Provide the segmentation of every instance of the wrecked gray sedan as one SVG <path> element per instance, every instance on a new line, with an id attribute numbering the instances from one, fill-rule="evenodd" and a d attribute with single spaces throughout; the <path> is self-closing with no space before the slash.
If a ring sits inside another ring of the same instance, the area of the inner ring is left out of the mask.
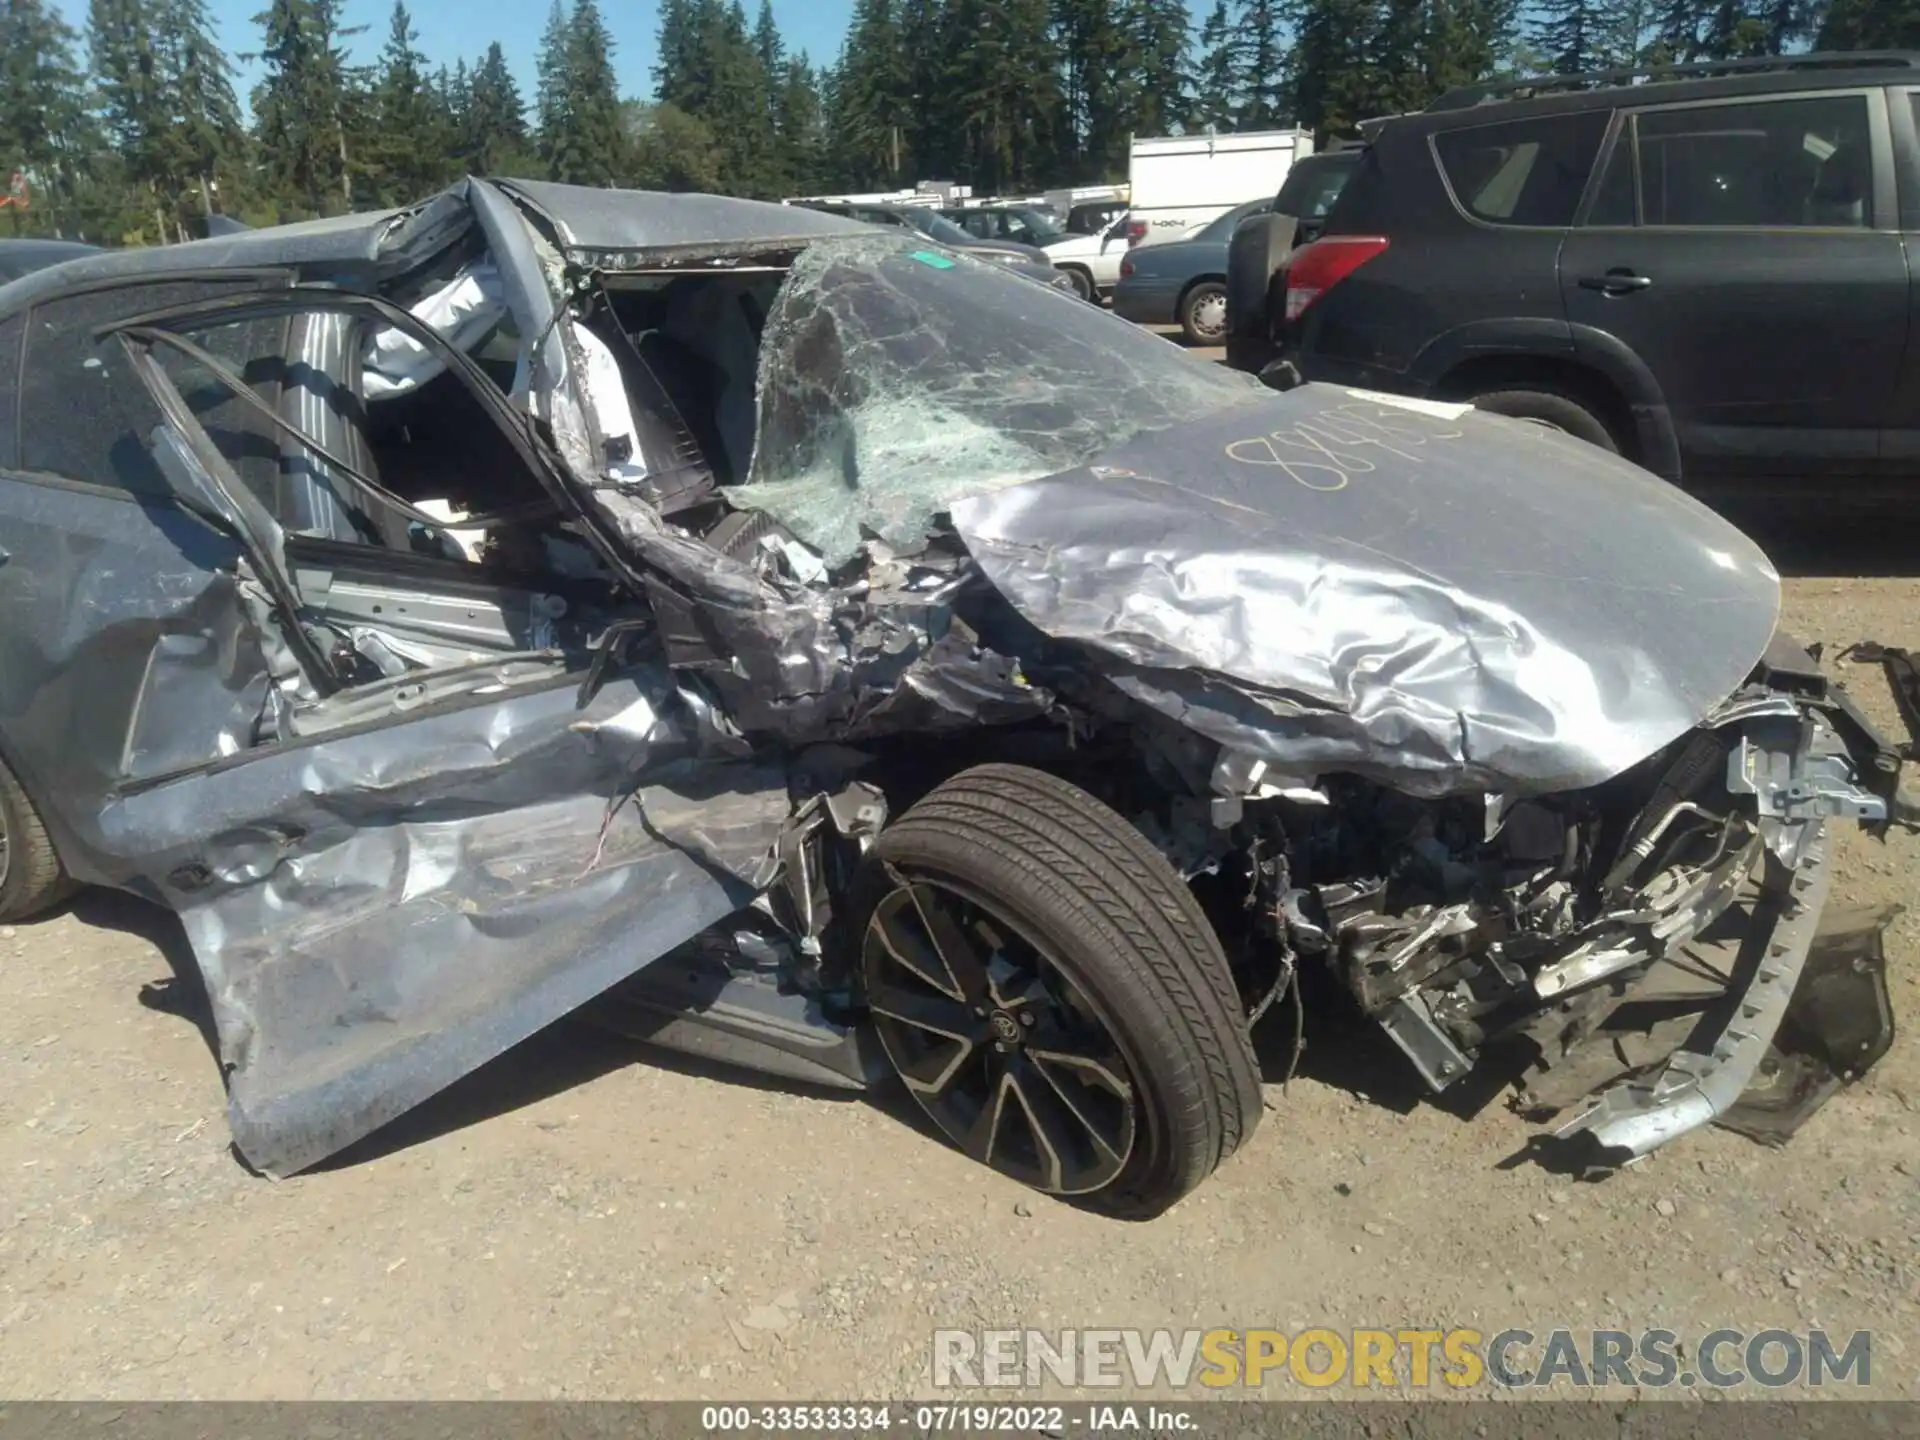
<path id="1" fill-rule="evenodd" d="M 1120 1214 L 1153 1214 L 1198 1184 L 1251 1133 L 1263 1109 L 1251 1024 L 1332 999 L 1373 1019 L 1434 1092 L 1495 1073 L 1589 1165 L 1612 1165 L 1716 1119 L 1779 1135 L 1884 1048 L 1890 1028 L 1874 946 L 1836 967 L 1817 942 L 1835 823 L 1884 823 L 1898 761 L 1777 625 L 1778 577 L 1740 533 L 1651 475 L 1544 429 L 1449 407 L 1311 385 L 1283 396 L 987 264 L 800 208 L 473 180 L 414 208 L 75 261 L 0 289 L 7 481 L 0 488 L 0 736 L 8 914 L 31 913 L 75 881 L 123 887 L 178 911 L 212 999 L 239 1153 L 276 1176 L 314 1165 L 590 1000 L 665 1046 L 853 1089 L 897 1077 L 958 1147 L 1013 1178 Z"/>

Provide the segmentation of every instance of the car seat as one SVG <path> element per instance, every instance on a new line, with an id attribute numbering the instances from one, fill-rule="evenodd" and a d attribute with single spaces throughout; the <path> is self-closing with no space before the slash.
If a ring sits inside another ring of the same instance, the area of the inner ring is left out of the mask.
<path id="1" fill-rule="evenodd" d="M 360 387 L 367 323 L 339 312 L 319 310 L 297 313 L 290 322 L 287 344 L 288 363 L 277 403 L 280 416 L 370 479 L 380 480 Z M 291 436 L 282 433 L 279 444 L 280 470 L 275 494 L 263 498 L 283 528 L 291 533 L 457 557 L 457 547 L 441 535 L 420 532 L 410 520 L 388 505 L 329 474 L 328 463 Z"/>
<path id="2" fill-rule="evenodd" d="M 292 317 L 287 344 L 288 363 L 278 405 L 280 417 L 371 477 L 377 478 L 374 459 L 364 434 L 364 410 L 357 388 L 364 325 L 352 316 L 327 311 L 307 311 Z M 366 540 L 407 549 L 406 529 L 397 516 L 384 518 L 367 514 L 367 498 L 329 476 L 327 464 L 291 436 L 281 434 L 279 484 L 268 505 L 287 531 L 345 541 Z"/>
<path id="3" fill-rule="evenodd" d="M 1863 227 L 1868 223 L 1867 209 L 1869 169 L 1866 148 L 1857 142 L 1843 142 L 1820 165 L 1804 209 L 1804 224 L 1816 226 Z"/>

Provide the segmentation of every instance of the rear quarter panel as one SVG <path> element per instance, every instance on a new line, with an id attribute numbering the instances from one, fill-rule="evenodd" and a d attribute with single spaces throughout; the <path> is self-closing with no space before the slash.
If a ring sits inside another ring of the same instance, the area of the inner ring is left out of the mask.
<path id="1" fill-rule="evenodd" d="M 1389 249 L 1359 268 L 1312 306 L 1289 338 L 1299 345 L 1303 371 L 1311 379 L 1321 363 L 1348 377 L 1362 370 L 1387 385 L 1406 375 L 1433 339 L 1468 323 L 1494 318 L 1565 324 L 1557 277 L 1562 230 L 1482 224 L 1462 214 L 1444 187 L 1424 130 L 1406 134 L 1384 133 L 1367 154 L 1327 218 L 1325 235 L 1385 235 Z"/>

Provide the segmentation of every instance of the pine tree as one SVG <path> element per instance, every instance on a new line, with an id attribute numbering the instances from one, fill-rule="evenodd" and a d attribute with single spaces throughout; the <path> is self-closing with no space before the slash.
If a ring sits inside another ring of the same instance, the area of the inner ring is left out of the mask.
<path id="1" fill-rule="evenodd" d="M 1238 94 L 1236 120 L 1240 129 L 1251 130 L 1275 128 L 1291 121 L 1292 109 L 1285 37 L 1285 15 L 1281 0 L 1240 0 L 1240 9 L 1232 34 L 1242 84 Z M 1371 36 L 1370 23 L 1350 36 L 1362 55 Z"/>
<path id="2" fill-rule="evenodd" d="M 1422 41 L 1424 89 L 1414 97 L 1413 106 L 1423 106 L 1448 90 L 1488 79 L 1512 68 L 1512 58 L 1520 40 L 1520 10 L 1518 0 L 1436 0 L 1429 11 L 1429 22 Z M 1622 6 L 1637 6 L 1641 17 L 1631 22 L 1635 48 L 1653 0 L 1621 0 Z"/>
<path id="3" fill-rule="evenodd" d="M 828 122 L 831 149 L 841 183 L 855 188 L 898 185 L 902 176 L 902 128 L 914 100 L 895 0 L 855 0 L 848 35 L 835 71 Z"/>
<path id="4" fill-rule="evenodd" d="M 1377 112 L 1367 65 L 1379 13 L 1368 0 L 1296 0 L 1288 16 L 1294 28 L 1295 42 L 1287 93 L 1297 124 L 1314 129 L 1323 141 L 1330 136 L 1349 133 L 1357 121 Z M 1251 93 L 1255 82 L 1251 77 L 1246 90 Z"/>
<path id="5" fill-rule="evenodd" d="M 613 42 L 595 0 L 577 0 L 567 23 L 565 47 L 566 124 L 551 158 L 551 172 L 554 179 L 578 184 L 612 186 L 625 168 L 625 130 L 612 63 Z"/>
<path id="6" fill-rule="evenodd" d="M 0 163 L 23 176 L 31 189 L 31 209 L 24 213 L 16 206 L 8 206 L 12 231 L 62 234 L 74 191 L 97 145 L 86 114 L 83 83 L 74 55 L 79 36 L 42 0 L 8 0 L 0 12 Z"/>
<path id="7" fill-rule="evenodd" d="M 1167 135 L 1186 125 L 1194 104 L 1190 73 L 1191 51 L 1191 22 L 1186 0 L 1132 0 L 1126 19 L 1135 70 L 1135 93 L 1131 129 L 1140 136 Z"/>
<path id="8" fill-rule="evenodd" d="M 92 0 L 89 11 L 88 50 L 97 92 L 100 118 L 130 177 L 147 187 L 158 205 L 157 191 L 164 178 L 163 146 L 172 118 L 156 47 L 157 15 L 151 0 Z"/>
<path id="9" fill-rule="evenodd" d="M 896 0 L 898 62 L 887 102 L 891 140 L 890 162 L 898 184 L 915 178 L 950 177 L 960 173 L 964 165 L 964 108 L 950 78 L 956 62 L 956 48 L 966 40 L 956 32 L 948 12 L 948 0 Z"/>
<path id="10" fill-rule="evenodd" d="M 1370 72 L 1366 108 L 1377 113 L 1399 113 L 1419 108 L 1430 98 L 1425 68 L 1428 57 L 1426 40 L 1436 7 L 1425 0 L 1383 0 L 1369 47 Z"/>
<path id="11" fill-rule="evenodd" d="M 465 141 L 470 131 L 472 92 L 472 75 L 465 60 L 460 58 L 451 71 L 443 62 L 429 79 L 429 87 L 447 123 L 451 146 L 449 162 L 463 171 L 469 170 Z"/>
<path id="12" fill-rule="evenodd" d="M 756 39 L 750 34 L 741 0 L 733 0 L 722 10 L 717 0 L 708 0 L 712 11 L 706 25 L 709 90 L 706 108 L 693 112 L 707 123 L 719 143 L 723 164 L 723 185 L 732 192 L 755 197 L 769 195 L 776 184 L 766 172 L 774 147 L 774 117 L 769 103 L 770 87 Z"/>
<path id="13" fill-rule="evenodd" d="M 1847 13 L 1895 18 L 1912 0 L 1875 0 L 1850 11 L 1856 0 L 1834 0 L 1824 25 L 1819 21 L 1816 0 L 1665 0 L 1653 17 L 1654 41 L 1647 47 L 1649 60 L 1679 62 L 1784 53 L 1819 33 L 1819 48 L 1878 48 L 1878 41 L 1867 38 L 1864 32 L 1847 36 Z M 1842 16 L 1842 25 L 1836 28 L 1832 20 Z"/>
<path id="14" fill-rule="evenodd" d="M 720 149 L 722 185 L 738 194 L 766 195 L 779 188 L 776 166 L 777 87 L 767 67 L 769 56 L 782 74 L 784 49 L 769 7 L 762 5 L 758 24 L 750 35 L 740 0 L 669 0 L 661 6 L 655 72 L 656 100 L 701 123 Z M 661 121 L 662 127 L 679 124 L 670 114 Z"/>
<path id="15" fill-rule="evenodd" d="M 195 190 L 202 213 L 213 213 L 220 175 L 234 167 L 246 151 L 246 136 L 233 84 L 231 63 L 213 36 L 212 25 L 204 0 L 161 0 L 157 29 L 161 59 L 173 111 L 166 162 L 174 188 Z"/>
<path id="16" fill-rule="evenodd" d="M 382 204 L 400 204 L 420 199 L 451 179 L 449 160 L 457 158 L 454 127 L 443 90 L 436 90 L 424 72 L 425 58 L 414 46 L 418 37 L 404 0 L 395 0 L 372 98 L 375 129 L 368 157 L 372 192 Z"/>
<path id="17" fill-rule="evenodd" d="M 777 128 L 779 152 L 778 173 L 786 193 L 811 194 L 829 182 L 821 84 L 805 52 L 786 60 L 777 104 Z"/>
<path id="18" fill-rule="evenodd" d="M 1489 78 L 1507 62 L 1515 43 L 1519 9 L 1515 0 L 1383 0 L 1370 44 L 1365 75 L 1347 82 L 1346 89 L 1355 118 L 1418 110 L 1448 90 Z"/>
<path id="19" fill-rule="evenodd" d="M 1227 0 L 1216 0 L 1200 30 L 1200 57 L 1190 124 L 1197 130 L 1225 133 L 1233 130 L 1237 97 L 1244 83 Z"/>
<path id="20" fill-rule="evenodd" d="M 748 193 L 764 198 L 777 198 L 793 191 L 781 132 L 781 114 L 788 76 L 786 51 L 769 0 L 761 0 L 752 39 L 754 69 L 759 88 L 755 143 L 761 152 L 746 177 Z"/>
<path id="21" fill-rule="evenodd" d="M 254 93 L 253 104 L 264 169 L 277 197 L 313 214 L 353 208 L 354 142 L 363 128 L 360 88 L 364 73 L 349 63 L 343 41 L 364 27 L 343 27 L 339 21 L 339 0 L 273 0 L 269 9 L 253 18 L 265 31 L 265 44 L 257 56 L 266 74 Z"/>
<path id="22" fill-rule="evenodd" d="M 976 188 L 991 193 L 1023 188 L 1041 179 L 1049 169 L 1059 123 L 1058 50 L 1051 32 L 1046 0 L 951 0 L 947 19 L 948 35 L 972 37 L 970 44 L 951 46 L 947 79 L 960 117 L 963 160 Z"/>
<path id="23" fill-rule="evenodd" d="M 785 46 L 772 11 L 770 0 L 761 0 L 752 36 L 754 52 L 763 70 L 770 76 L 784 76 L 786 57 Z"/>
<path id="24" fill-rule="evenodd" d="M 1816 48 L 1824 50 L 1920 49 L 1920 4 L 1913 0 L 1833 0 L 1817 30 Z"/>
<path id="25" fill-rule="evenodd" d="M 560 0 L 553 1 L 536 57 L 536 122 L 540 159 L 551 172 L 556 155 L 569 124 L 569 34 L 566 14 Z"/>
<path id="26" fill-rule="evenodd" d="M 244 138 L 228 60 L 212 39 L 204 0 L 91 0 L 87 39 L 101 120 L 116 149 L 126 177 L 147 192 L 139 212 L 152 218 L 160 239 L 179 236 L 181 212 L 209 213 L 214 209 L 220 171 L 244 151 Z"/>
<path id="27" fill-rule="evenodd" d="M 532 160 L 524 104 L 500 43 L 493 42 L 470 78 L 460 149 L 471 172 L 480 175 L 524 175 L 530 173 Z"/>
<path id="28" fill-rule="evenodd" d="M 1813 38 L 1817 27 L 1819 6 L 1814 0 L 1768 0 L 1757 8 L 1755 16 L 1762 30 L 1762 51 L 1774 55 L 1785 54 Z"/>
<path id="29" fill-rule="evenodd" d="M 651 72 L 657 101 L 678 106 L 687 98 L 686 89 L 698 67 L 696 55 L 699 42 L 697 8 L 702 0 L 660 0 L 656 38 L 656 60 Z M 637 123 L 651 123 L 644 107 L 635 113 Z"/>
<path id="30" fill-rule="evenodd" d="M 715 192 L 721 188 L 721 156 L 715 137 L 707 125 L 670 102 L 660 101 L 650 104 L 629 101 L 623 106 L 628 158 L 627 180 L 634 187 L 647 190 Z"/>
<path id="31" fill-rule="evenodd" d="M 1123 150 L 1131 97 L 1127 89 L 1128 38 L 1114 0 L 1052 0 L 1052 34 L 1061 54 L 1061 160 L 1076 170 L 1103 174 L 1113 165 L 1116 144 Z"/>
<path id="32" fill-rule="evenodd" d="M 1710 58 L 1734 58 L 1755 56 L 1766 53 L 1768 41 L 1768 27 L 1765 19 L 1749 10 L 1748 0 L 1720 0 L 1707 8 L 1702 35 L 1702 47 Z"/>
<path id="33" fill-rule="evenodd" d="M 1550 70 L 1557 74 L 1577 74 L 1609 67 L 1610 48 L 1618 34 L 1618 21 L 1604 0 L 1542 0 L 1532 33 L 1533 42 L 1544 55 Z"/>

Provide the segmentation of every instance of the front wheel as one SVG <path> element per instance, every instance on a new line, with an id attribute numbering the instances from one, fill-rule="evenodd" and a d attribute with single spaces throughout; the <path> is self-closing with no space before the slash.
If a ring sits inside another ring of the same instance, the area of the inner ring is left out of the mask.
<path id="1" fill-rule="evenodd" d="M 1512 388 L 1476 395 L 1471 402 L 1477 409 L 1535 422 L 1563 432 L 1611 453 L 1621 453 L 1621 445 L 1604 421 L 1582 402 L 1557 390 L 1545 388 Z"/>
<path id="2" fill-rule="evenodd" d="M 1253 1130 L 1262 1112 L 1259 1076 L 1235 987 L 1215 933 L 1184 882 L 1133 826 L 1089 794 L 1041 771 L 990 764 L 966 772 L 937 788 L 881 835 L 866 862 L 858 911 L 862 972 L 871 1022 L 890 1061 L 923 1111 L 968 1155 L 1025 1184 L 1118 1215 L 1143 1219 L 1163 1211 L 1202 1182 Z"/>
<path id="3" fill-rule="evenodd" d="M 1095 300 L 1095 289 L 1090 273 L 1076 266 L 1059 266 L 1061 270 L 1069 279 L 1075 294 L 1082 300 L 1091 301 Z"/>

